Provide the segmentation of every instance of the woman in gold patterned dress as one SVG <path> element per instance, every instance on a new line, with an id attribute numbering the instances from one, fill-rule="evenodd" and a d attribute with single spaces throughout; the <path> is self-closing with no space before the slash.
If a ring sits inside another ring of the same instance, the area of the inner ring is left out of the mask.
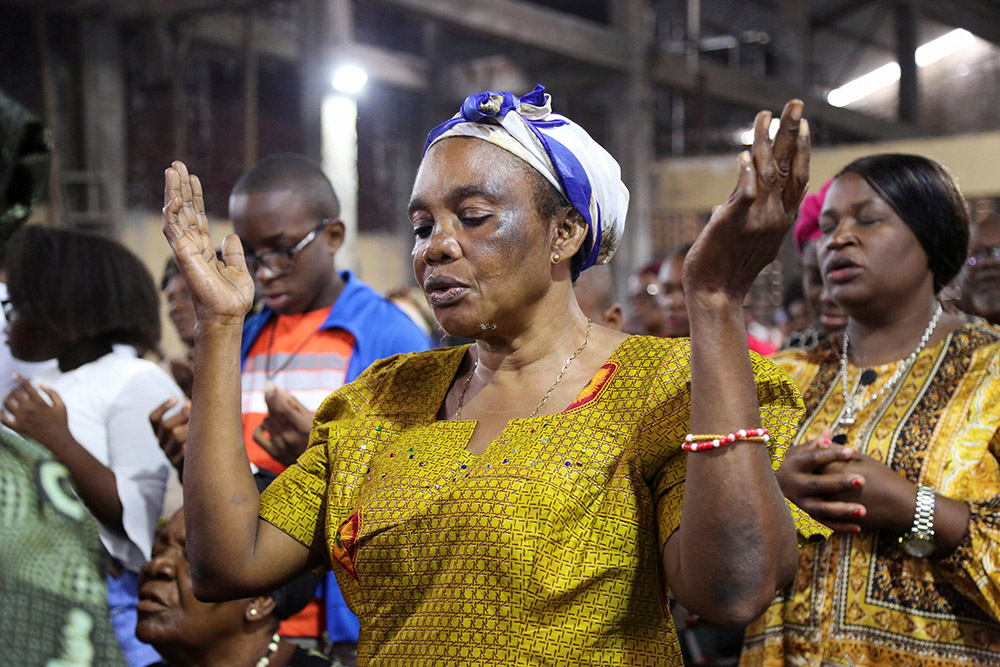
<path id="1" fill-rule="evenodd" d="M 823 206 L 818 252 L 827 288 L 850 317 L 845 333 L 810 350 L 787 351 L 775 359 L 802 390 L 808 413 L 778 475 L 787 498 L 835 531 L 830 538 L 801 549 L 799 577 L 748 630 L 740 665 L 907 665 L 911 666 L 1000 665 L 1000 331 L 942 311 L 936 293 L 955 276 L 965 261 L 969 232 L 968 209 L 952 177 L 937 162 L 913 155 L 875 155 L 850 163 L 833 182 Z"/>
<path id="2" fill-rule="evenodd" d="M 596 665 L 680 665 L 680 653 L 666 604 L 668 587 L 686 607 L 715 621 L 742 625 L 758 615 L 795 571 L 794 523 L 771 468 L 799 419 L 801 403 L 789 381 L 768 362 L 748 354 L 741 305 L 758 272 L 773 258 L 794 216 L 808 177 L 808 130 L 798 100 L 786 105 L 774 145 L 767 139 L 770 112 L 758 114 L 753 150 L 740 155 L 738 183 L 688 256 L 686 283 L 694 342 L 628 336 L 591 324 L 578 308 L 571 285 L 579 270 L 608 260 L 622 234 L 627 198 L 617 163 L 572 121 L 549 111 L 549 96 L 538 88 L 522 98 L 499 92 L 470 96 L 457 116 L 432 132 L 413 189 L 409 214 L 415 236 L 413 267 L 435 315 L 447 333 L 477 339 L 473 345 L 390 358 L 372 365 L 358 380 L 333 394 L 316 414 L 310 447 L 260 498 L 253 485 L 239 431 L 239 330 L 254 289 L 237 239 L 229 237 L 217 262 L 208 235 L 199 181 L 178 162 L 166 172 L 164 230 L 196 303 L 195 383 L 185 470 L 187 540 L 196 592 L 203 599 L 245 597 L 271 588 L 308 568 L 333 567 L 348 603 L 360 617 L 359 665 L 591 664 Z M 687 431 L 710 436 L 761 426 L 773 431 L 768 447 L 745 439 L 688 455 L 682 448 Z"/>

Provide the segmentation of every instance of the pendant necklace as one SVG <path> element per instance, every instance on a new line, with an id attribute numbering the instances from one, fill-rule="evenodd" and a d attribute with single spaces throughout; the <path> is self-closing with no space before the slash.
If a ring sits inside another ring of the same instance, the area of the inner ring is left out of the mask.
<path id="1" fill-rule="evenodd" d="M 866 388 L 876 380 L 876 372 L 871 369 L 863 369 L 857 388 L 851 393 L 848 389 L 848 357 L 849 333 L 846 327 L 843 334 L 839 376 L 841 380 L 844 405 L 843 411 L 834 423 L 831 430 L 836 431 L 842 426 L 852 426 L 860 413 L 895 385 L 913 366 L 919 354 L 925 347 L 935 329 L 943 310 L 939 301 L 934 312 L 915 350 L 904 360 L 900 363 L 896 370 L 876 393 L 863 401 L 862 387 Z"/>
<path id="2" fill-rule="evenodd" d="M 265 359 L 265 384 L 270 382 L 295 359 L 308 342 L 319 332 L 319 329 L 313 331 L 309 334 L 290 352 L 279 366 L 272 371 L 271 366 L 272 353 L 277 327 L 277 321 L 270 329 L 266 356 Z"/>
<path id="3" fill-rule="evenodd" d="M 555 380 L 534 410 L 528 418 L 534 418 L 547 401 L 556 387 L 561 381 L 565 373 L 573 362 L 584 350 L 588 344 L 592 326 L 592 320 L 588 317 L 585 338 L 582 344 L 565 362 Z M 477 368 L 479 364 L 479 358 L 477 357 L 472 369 L 464 384 L 461 392 L 459 398 L 458 406 L 454 418 L 455 421 L 459 421 L 463 410 L 465 397 Z"/>

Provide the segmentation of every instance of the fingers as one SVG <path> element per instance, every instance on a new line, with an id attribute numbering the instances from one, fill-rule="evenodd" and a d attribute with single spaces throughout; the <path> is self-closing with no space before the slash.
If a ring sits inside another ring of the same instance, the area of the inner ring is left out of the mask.
<path id="1" fill-rule="evenodd" d="M 272 444 L 270 436 L 264 429 L 263 425 L 258 425 L 255 429 L 252 435 L 254 441 L 265 450 L 268 454 L 277 459 L 275 451 Z"/>
<path id="2" fill-rule="evenodd" d="M 811 152 L 811 139 L 808 121 L 804 118 L 799 120 L 799 127 L 796 139 L 795 155 L 792 161 L 790 178 L 786 187 L 784 200 L 786 211 L 796 211 L 806 193 L 809 180 L 809 171 Z"/>
<path id="3" fill-rule="evenodd" d="M 155 408 L 149 415 L 149 419 L 155 430 L 157 426 L 162 420 L 165 413 L 176 405 L 178 401 L 176 397 L 171 397 Z"/>
<path id="4" fill-rule="evenodd" d="M 52 407 L 58 410 L 64 410 L 65 408 L 60 396 L 55 390 L 43 385 L 42 389 L 48 397 Z"/>
<path id="5" fill-rule="evenodd" d="M 243 246 L 239 238 L 236 234 L 229 234 L 224 239 L 222 245 L 222 254 L 223 260 L 226 266 L 234 267 L 242 272 L 248 272 Z"/>
<path id="6" fill-rule="evenodd" d="M 867 513 L 866 508 L 862 504 L 814 498 L 807 498 L 795 503 L 812 517 L 836 531 L 843 532 L 858 533 L 862 529 L 859 520 L 864 518 Z"/>
<path id="7" fill-rule="evenodd" d="M 775 165 L 779 179 L 783 181 L 787 178 L 791 171 L 792 164 L 798 147 L 798 135 L 802 118 L 803 104 L 801 100 L 794 99 L 787 102 L 782 112 L 778 130 L 771 148 L 772 158 Z"/>
<path id="8" fill-rule="evenodd" d="M 778 176 L 772 158 L 772 147 L 769 135 L 769 131 L 772 115 L 770 111 L 764 110 L 757 113 L 754 124 L 754 138 L 752 146 L 752 154 L 754 167 L 759 180 L 767 184 L 772 184 L 776 182 Z"/>
<path id="9" fill-rule="evenodd" d="M 203 191 L 199 177 L 191 173 L 190 180 L 194 212 L 196 219 L 198 231 L 207 235 L 209 232 L 207 216 L 205 210 Z"/>

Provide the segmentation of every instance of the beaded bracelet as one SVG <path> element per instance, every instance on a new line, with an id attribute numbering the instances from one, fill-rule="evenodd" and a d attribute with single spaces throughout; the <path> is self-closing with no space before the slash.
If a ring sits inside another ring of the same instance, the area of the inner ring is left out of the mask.
<path id="1" fill-rule="evenodd" d="M 738 440 L 745 441 L 757 441 L 767 443 L 769 439 L 769 431 L 763 427 L 753 429 L 742 429 L 725 435 L 717 434 L 701 435 L 687 434 L 682 445 L 682 449 L 693 452 L 717 448 L 722 445 L 731 443 Z"/>

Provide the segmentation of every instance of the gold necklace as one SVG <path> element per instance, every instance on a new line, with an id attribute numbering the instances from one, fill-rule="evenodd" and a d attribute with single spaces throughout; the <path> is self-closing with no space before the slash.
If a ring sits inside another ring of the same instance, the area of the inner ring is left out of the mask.
<path id="1" fill-rule="evenodd" d="M 582 353 L 587 346 L 592 327 L 592 320 L 588 317 L 585 338 L 582 344 L 565 362 L 555 380 L 550 387 L 537 406 L 528 418 L 534 418 L 547 401 L 556 387 L 561 381 L 566 371 L 578 355 Z M 466 394 L 479 364 L 478 356 L 473 367 L 463 386 L 454 419 L 456 421 L 460 421 Z"/>

